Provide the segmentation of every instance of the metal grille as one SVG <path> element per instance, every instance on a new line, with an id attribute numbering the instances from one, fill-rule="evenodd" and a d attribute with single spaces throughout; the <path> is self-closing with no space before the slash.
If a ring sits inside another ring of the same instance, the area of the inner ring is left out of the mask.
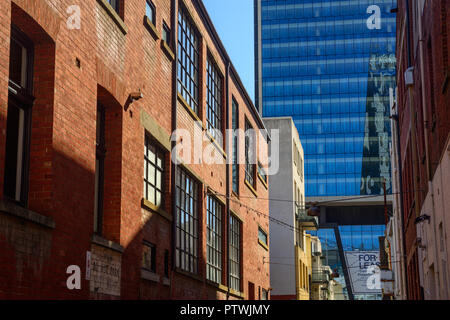
<path id="1" fill-rule="evenodd" d="M 198 114 L 198 108 L 199 92 L 198 88 L 199 72 L 199 43 L 197 33 L 193 25 L 183 9 L 180 9 L 178 16 L 178 66 L 177 70 L 178 86 L 178 92 L 186 101 L 195 113 Z"/>
<path id="2" fill-rule="evenodd" d="M 230 279 L 230 288 L 236 291 L 241 291 L 241 278 L 240 256 L 241 252 L 240 248 L 241 232 L 241 221 L 231 214 L 230 219 L 229 249 Z"/>
<path id="3" fill-rule="evenodd" d="M 177 172 L 176 187 L 176 207 L 177 211 L 176 224 L 176 266 L 182 270 L 196 274 L 198 273 L 198 249 L 199 235 L 198 233 L 199 217 L 198 213 L 199 209 L 198 204 L 199 184 L 181 168 L 178 168 Z"/>
<path id="4" fill-rule="evenodd" d="M 216 66 L 209 56 L 207 63 L 207 118 L 208 130 L 214 139 L 218 140 L 218 136 L 221 132 L 222 128 L 222 79 Z"/>
<path id="5" fill-rule="evenodd" d="M 207 279 L 216 283 L 221 283 L 222 277 L 222 223 L 223 207 L 221 203 L 209 195 L 207 198 L 207 264 L 206 269 L 207 275 Z"/>

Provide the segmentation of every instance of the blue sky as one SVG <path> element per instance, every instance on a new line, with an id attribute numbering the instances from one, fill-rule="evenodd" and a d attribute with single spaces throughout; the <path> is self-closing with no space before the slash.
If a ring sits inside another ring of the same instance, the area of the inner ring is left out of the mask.
<path id="1" fill-rule="evenodd" d="M 254 33 L 253 0 L 202 0 L 226 49 L 250 97 L 254 100 Z"/>

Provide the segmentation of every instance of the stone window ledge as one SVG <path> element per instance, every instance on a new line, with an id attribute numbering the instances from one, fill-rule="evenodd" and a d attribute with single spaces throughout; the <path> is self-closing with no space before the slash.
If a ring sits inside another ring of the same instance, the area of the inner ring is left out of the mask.
<path id="1" fill-rule="evenodd" d="M 148 16 L 144 16 L 144 25 L 147 27 L 155 41 L 159 39 L 160 37 L 158 30 L 157 31 L 156 27 L 151 21 Z"/>
<path id="2" fill-rule="evenodd" d="M 153 272 L 145 269 L 141 269 L 141 278 L 146 280 L 158 283 L 160 282 L 160 276 Z"/>
<path id="3" fill-rule="evenodd" d="M 108 14 L 119 28 L 125 36 L 128 32 L 128 29 L 121 17 L 120 17 L 110 4 L 105 0 L 97 0 L 97 1 L 103 8 Z"/>
<path id="4" fill-rule="evenodd" d="M 163 277 L 162 280 L 163 285 L 166 286 L 170 286 L 170 279 L 166 277 Z"/>
<path id="5" fill-rule="evenodd" d="M 190 272 L 182 270 L 182 269 L 177 267 L 176 269 L 175 267 L 175 272 L 182 275 L 186 276 L 203 283 L 204 281 L 204 280 L 200 275 L 194 274 Z"/>
<path id="6" fill-rule="evenodd" d="M 105 248 L 121 253 L 125 252 L 124 251 L 124 247 L 112 241 L 110 241 L 98 235 L 94 234 L 93 235 L 91 239 L 92 243 Z"/>
<path id="7" fill-rule="evenodd" d="M 258 197 L 258 193 L 257 192 L 251 184 L 246 180 L 245 179 L 245 184 L 248 188 L 253 193 L 256 198 Z"/>
<path id="8" fill-rule="evenodd" d="M 149 201 L 144 198 L 143 198 L 141 202 L 141 207 L 149 211 L 156 213 L 166 219 L 171 222 L 173 221 L 173 217 L 160 207 L 158 207 L 154 205 Z"/>
<path id="9" fill-rule="evenodd" d="M 161 48 L 166 55 L 169 60 L 169 61 L 173 61 L 175 58 L 175 56 L 172 50 L 169 45 L 168 45 L 166 41 L 162 40 L 161 43 Z"/>
<path id="10" fill-rule="evenodd" d="M 36 224 L 51 229 L 55 229 L 55 223 L 53 218 L 42 215 L 25 208 L 11 201 L 4 199 L 0 199 L 0 212 L 2 212 L 16 217 Z"/>

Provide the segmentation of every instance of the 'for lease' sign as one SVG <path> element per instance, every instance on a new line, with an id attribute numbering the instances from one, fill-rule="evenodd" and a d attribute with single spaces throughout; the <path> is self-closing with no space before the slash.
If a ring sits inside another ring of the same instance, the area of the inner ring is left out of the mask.
<path id="1" fill-rule="evenodd" d="M 379 256 L 379 252 L 375 251 L 350 251 L 345 253 L 348 271 L 354 295 L 355 294 L 381 294 L 380 270 L 379 267 L 380 263 Z"/>

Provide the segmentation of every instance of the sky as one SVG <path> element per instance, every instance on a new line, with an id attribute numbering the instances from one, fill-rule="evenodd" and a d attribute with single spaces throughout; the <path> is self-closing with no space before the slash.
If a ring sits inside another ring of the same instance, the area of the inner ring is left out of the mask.
<path id="1" fill-rule="evenodd" d="M 203 0 L 204 4 L 233 64 L 238 73 L 250 97 L 254 100 L 254 27 L 253 4 L 253 0 Z"/>

